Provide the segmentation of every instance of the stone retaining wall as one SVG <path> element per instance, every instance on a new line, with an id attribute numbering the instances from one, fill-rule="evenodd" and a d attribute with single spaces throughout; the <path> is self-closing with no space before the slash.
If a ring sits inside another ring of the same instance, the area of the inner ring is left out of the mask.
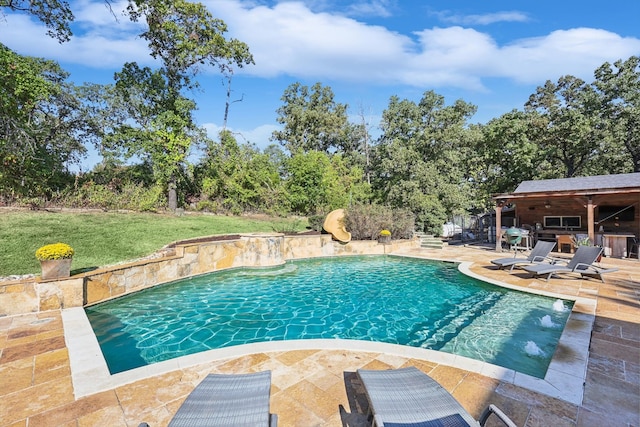
<path id="1" fill-rule="evenodd" d="M 68 279 L 44 281 L 39 278 L 8 282 L 0 282 L 0 317 L 4 316 L 90 305 L 160 284 L 191 276 L 237 267 L 267 267 L 280 265 L 288 260 L 317 257 L 389 253 L 401 247 L 419 247 L 418 240 L 393 241 L 385 246 L 374 241 L 353 241 L 345 244 L 333 241 L 330 235 L 311 235 L 289 236 L 277 233 L 269 234 L 245 234 L 232 240 L 224 240 L 217 236 L 213 240 L 171 245 L 152 258 L 103 268 L 72 276 Z"/>

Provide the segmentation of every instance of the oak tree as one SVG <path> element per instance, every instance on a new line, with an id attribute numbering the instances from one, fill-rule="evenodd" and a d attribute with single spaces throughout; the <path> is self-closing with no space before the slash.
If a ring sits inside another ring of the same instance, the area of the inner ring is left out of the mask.
<path id="1" fill-rule="evenodd" d="M 77 88 L 66 81 L 68 74 L 54 61 L 19 55 L 0 43 L 0 165 L 0 190 L 3 194 L 13 196 L 41 196 L 62 189 L 68 176 L 68 166 L 79 161 L 85 150 L 81 142 L 87 131 L 86 121 L 79 111 L 79 100 Z"/>
<path id="2" fill-rule="evenodd" d="M 612 170 L 608 173 L 640 172 L 640 56 L 633 56 L 624 61 L 620 60 L 613 64 L 605 63 L 595 71 L 595 80 L 593 84 L 598 91 L 600 98 L 601 115 L 606 129 L 609 134 L 614 153 L 627 153 L 622 156 L 608 155 L 608 164 L 615 163 L 620 164 L 619 170 Z M 624 164 L 630 164 L 630 168 L 625 168 Z"/>
<path id="3" fill-rule="evenodd" d="M 379 201 L 394 207 L 406 207 L 416 215 L 416 224 L 425 231 L 439 231 L 446 218 L 466 208 L 471 197 L 469 180 L 465 174 L 464 159 L 471 147 L 467 140 L 467 120 L 476 112 L 476 107 L 459 99 L 451 105 L 446 105 L 444 97 L 432 91 L 426 91 L 418 103 L 406 99 L 401 100 L 396 96 L 391 97 L 388 108 L 383 112 L 381 128 L 383 132 L 375 151 L 373 187 Z"/>
<path id="4" fill-rule="evenodd" d="M 332 89 L 319 83 L 315 84 L 310 88 L 297 82 L 290 85 L 285 91 L 281 99 L 284 103 L 277 111 L 278 115 L 277 122 L 283 125 L 283 129 L 273 132 L 271 140 L 278 142 L 292 154 L 314 150 L 324 152 L 333 151 L 341 145 L 348 127 L 347 112 L 347 105 L 336 103 Z"/>
<path id="5" fill-rule="evenodd" d="M 158 0 L 130 0 L 127 10 L 131 19 L 134 21 L 145 20 L 148 27 L 141 35 L 148 43 L 152 56 L 162 62 L 162 75 L 166 84 L 159 98 L 149 100 L 155 104 L 154 108 L 164 110 L 151 123 L 155 137 L 150 138 L 136 138 L 140 141 L 146 139 L 148 144 L 140 144 L 139 149 L 151 156 L 167 181 L 169 209 L 175 210 L 177 206 L 177 171 L 183 167 L 192 142 L 190 132 L 193 128 L 192 111 L 196 106 L 182 95 L 182 91 L 197 87 L 196 75 L 205 67 L 214 66 L 224 70 L 233 65 L 240 67 L 254 62 L 247 45 L 235 39 L 226 39 L 224 35 L 227 31 L 226 25 L 222 20 L 214 18 L 203 4 L 179 0 L 170 1 Z"/>

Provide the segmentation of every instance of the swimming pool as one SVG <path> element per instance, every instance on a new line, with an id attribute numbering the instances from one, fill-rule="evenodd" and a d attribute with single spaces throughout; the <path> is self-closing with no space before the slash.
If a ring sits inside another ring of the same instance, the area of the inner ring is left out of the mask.
<path id="1" fill-rule="evenodd" d="M 504 289 L 463 275 L 457 270 L 457 264 L 391 256 L 359 256 L 355 257 L 321 258 L 290 262 L 281 267 L 265 269 L 234 269 L 177 281 L 86 308 L 87 316 L 95 332 L 111 373 L 116 373 L 153 363 L 207 350 L 254 342 L 297 339 L 334 338 L 376 341 L 433 349 L 474 358 L 534 376 L 543 378 L 571 309 L 571 302 Z"/>

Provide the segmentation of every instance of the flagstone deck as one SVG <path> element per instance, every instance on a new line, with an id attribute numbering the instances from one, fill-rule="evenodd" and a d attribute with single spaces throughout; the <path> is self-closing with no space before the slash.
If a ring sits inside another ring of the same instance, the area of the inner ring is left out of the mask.
<path id="1" fill-rule="evenodd" d="M 488 248 L 452 246 L 439 250 L 415 249 L 409 255 L 472 262 L 471 272 L 517 287 L 597 300 L 596 315 L 591 336 L 583 396 L 579 405 L 513 383 L 478 373 L 477 369 L 446 363 L 447 358 L 379 351 L 367 346 L 366 350 L 313 348 L 296 349 L 283 342 L 268 351 L 210 360 L 146 376 L 97 391 L 80 397 L 74 388 L 71 367 L 90 362 L 91 355 L 84 355 L 88 360 L 71 360 L 68 341 L 77 331 L 70 327 L 65 331 L 62 312 L 56 311 L 0 318 L 0 426 L 65 426 L 136 426 L 144 420 L 152 427 L 165 426 L 187 395 L 206 374 L 272 370 L 271 411 L 279 415 L 279 426 L 365 426 L 367 403 L 355 373 L 358 368 L 385 369 L 413 365 L 432 376 L 454 395 L 471 414 L 477 417 L 487 403 L 497 403 L 519 426 L 640 426 L 640 261 L 604 259 L 602 265 L 619 267 L 619 271 L 606 277 L 606 283 L 575 278 L 543 280 L 527 278 L 522 272 L 497 271 L 488 261 L 499 256 Z M 89 374 L 80 378 L 85 390 L 90 390 L 95 379 Z"/>

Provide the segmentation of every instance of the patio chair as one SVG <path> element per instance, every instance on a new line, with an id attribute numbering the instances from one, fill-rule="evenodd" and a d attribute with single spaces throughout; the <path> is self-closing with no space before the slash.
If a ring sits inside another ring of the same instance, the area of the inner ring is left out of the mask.
<path id="1" fill-rule="evenodd" d="M 491 261 L 492 264 L 497 265 L 499 269 L 510 267 L 511 272 L 515 266 L 526 264 L 533 264 L 551 260 L 547 255 L 552 251 L 556 244 L 555 242 L 543 241 L 539 240 L 531 251 L 527 258 L 521 258 L 513 257 L 496 259 Z"/>
<path id="2" fill-rule="evenodd" d="M 566 265 L 559 264 L 568 261 L 556 259 L 554 264 L 539 264 L 524 266 L 523 269 L 528 272 L 534 277 L 546 275 L 547 282 L 553 275 L 560 273 L 577 273 L 584 277 L 593 277 L 598 278 L 604 283 L 603 274 L 614 272 L 618 270 L 617 268 L 609 268 L 607 269 L 592 265 L 602 253 L 602 248 L 595 246 L 579 246 L 573 256 Z"/>
<path id="3" fill-rule="evenodd" d="M 169 424 L 170 427 L 203 426 L 215 427 L 230 426 L 236 427 L 277 426 L 277 415 L 269 413 L 269 405 L 271 382 L 271 371 L 263 371 L 258 373 L 242 374 L 210 374 L 190 393 Z"/>
<path id="4" fill-rule="evenodd" d="M 377 427 L 406 426 L 425 427 L 448 426 L 454 427 L 479 426 L 484 426 L 490 415 L 495 414 L 507 427 L 517 427 L 499 408 L 492 404 L 488 407 L 477 421 L 462 407 L 458 401 L 437 382 L 421 371 L 414 367 L 386 370 L 357 370 L 358 375 L 364 387 L 369 403 L 369 415 L 373 416 L 372 425 Z"/>

